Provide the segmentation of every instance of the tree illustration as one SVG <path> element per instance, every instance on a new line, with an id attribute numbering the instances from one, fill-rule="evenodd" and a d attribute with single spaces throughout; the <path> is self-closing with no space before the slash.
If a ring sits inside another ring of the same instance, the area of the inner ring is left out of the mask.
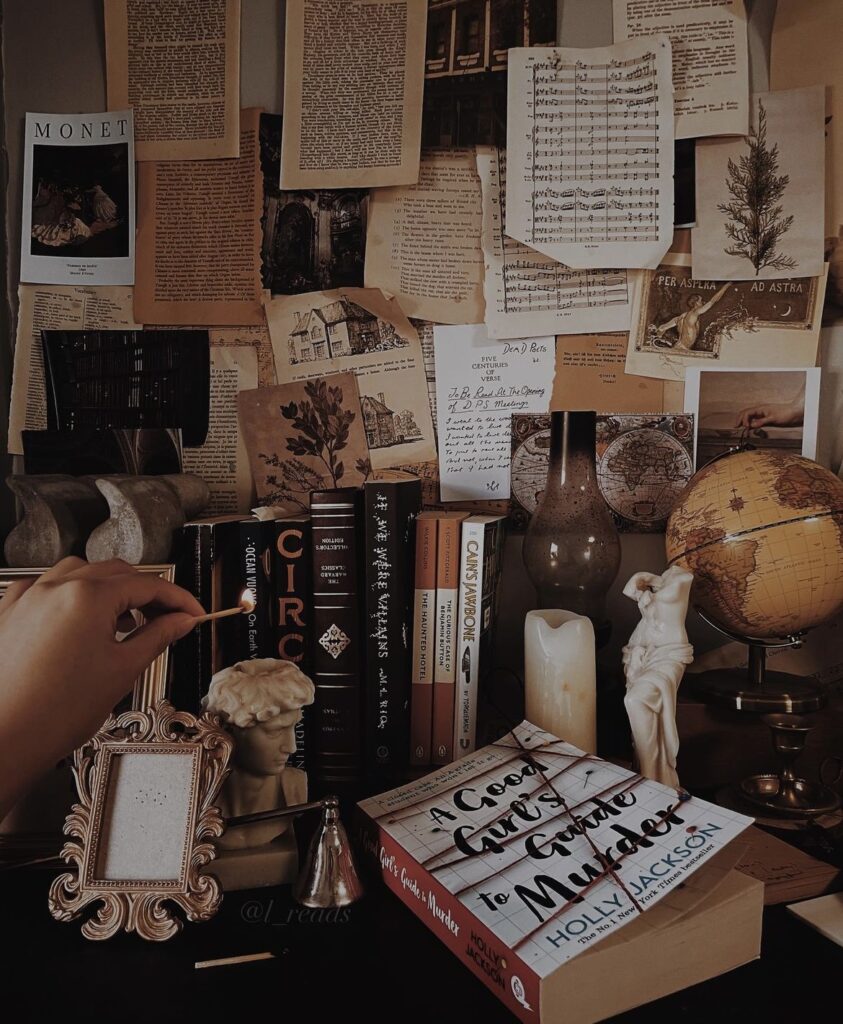
<path id="1" fill-rule="evenodd" d="M 739 164 L 729 158 L 726 185 L 731 198 L 727 203 L 718 204 L 718 210 L 728 218 L 725 227 L 727 235 L 735 243 L 724 249 L 726 254 L 747 259 L 755 266 L 756 277 L 766 267 L 778 270 L 792 269 L 797 265 L 796 260 L 778 251 L 779 240 L 790 228 L 794 219 L 793 215 L 783 216 L 783 208 L 780 201 L 789 183 L 789 175 L 777 175 L 779 161 L 778 144 L 768 145 L 766 110 L 759 99 L 758 126 L 752 126 L 747 140 L 748 153 L 740 157 Z"/>
<path id="2" fill-rule="evenodd" d="M 333 488 L 337 487 L 345 472 L 344 462 L 335 456 L 347 446 L 350 426 L 357 416 L 352 410 L 343 410 L 343 391 L 341 386 L 329 386 L 323 378 L 305 382 L 304 388 L 307 398 L 298 403 L 292 402 L 279 408 L 284 419 L 290 420 L 299 434 L 286 438 L 286 449 L 296 456 L 312 456 L 317 458 L 325 465 Z"/>

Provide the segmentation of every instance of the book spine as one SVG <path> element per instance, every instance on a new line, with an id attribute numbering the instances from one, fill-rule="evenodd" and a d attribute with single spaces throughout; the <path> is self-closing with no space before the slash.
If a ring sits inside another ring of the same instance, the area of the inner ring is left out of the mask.
<path id="1" fill-rule="evenodd" d="M 360 846 L 367 857 L 369 864 L 386 885 L 449 950 L 519 1019 L 527 1024 L 538 1024 L 540 1017 L 540 978 L 522 959 L 507 946 L 394 839 L 358 808 Z"/>
<path id="2" fill-rule="evenodd" d="M 273 656 L 294 663 L 308 676 L 311 672 L 311 613 L 309 600 L 311 528 L 309 518 L 300 518 L 274 521 L 272 581 L 273 589 L 272 627 L 274 644 Z M 304 708 L 302 717 L 295 727 L 296 751 L 290 757 L 288 763 L 293 767 L 305 769 L 310 751 L 310 708 Z"/>
<path id="3" fill-rule="evenodd" d="M 271 535 L 273 523 L 254 520 L 243 520 L 239 526 L 240 567 L 243 586 L 251 591 L 255 605 L 252 611 L 235 618 L 239 628 L 239 660 L 251 660 L 274 656 L 274 646 L 271 631 L 270 609 L 272 597 L 271 588 Z"/>
<path id="4" fill-rule="evenodd" d="M 413 525 L 421 503 L 420 483 L 375 481 L 365 484 L 366 683 L 365 688 L 365 760 L 368 773 L 373 780 L 382 781 L 394 766 L 407 763 L 409 736 L 409 706 L 412 666 L 410 641 L 411 619 Z"/>
<path id="5" fill-rule="evenodd" d="M 346 488 L 332 491 L 313 492 L 311 496 L 312 564 L 313 605 L 312 610 L 312 676 L 316 689 L 314 721 L 314 757 L 312 763 L 316 778 L 321 786 L 351 787 L 360 781 L 362 754 L 362 688 L 363 654 L 361 642 L 362 613 L 359 607 L 360 544 L 362 529 L 362 493 Z"/>
<path id="6" fill-rule="evenodd" d="M 475 749 L 477 716 L 480 640 L 483 624 L 482 597 L 484 589 L 484 558 L 485 524 L 469 521 L 463 523 L 459 590 L 457 679 L 453 739 L 455 756 L 461 758 Z"/>
<path id="7" fill-rule="evenodd" d="M 436 603 L 436 651 L 434 674 L 432 757 L 433 764 L 449 764 L 454 758 L 453 744 L 456 671 L 456 643 L 460 540 L 462 520 L 442 517 L 439 522 L 437 550 Z"/>
<path id="8" fill-rule="evenodd" d="M 432 517 L 421 516 L 416 522 L 414 604 L 413 609 L 413 648 L 411 686 L 411 764 L 418 766 L 430 765 L 432 758 L 433 670 L 435 635 L 436 571 L 437 534 L 438 521 Z"/>
<path id="9" fill-rule="evenodd" d="M 207 631 L 200 624 L 179 640 L 172 648 L 170 662 L 168 697 L 177 709 L 188 711 L 193 714 L 199 713 L 202 688 L 201 634 Z M 174 547 L 175 583 L 194 595 L 202 603 L 201 593 L 200 546 L 200 527 L 195 524 L 187 524 L 174 534 Z"/>

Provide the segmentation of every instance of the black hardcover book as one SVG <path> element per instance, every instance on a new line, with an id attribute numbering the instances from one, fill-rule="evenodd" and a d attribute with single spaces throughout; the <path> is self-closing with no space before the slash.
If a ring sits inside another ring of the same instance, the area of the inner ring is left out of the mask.
<path id="1" fill-rule="evenodd" d="M 271 626 L 272 585 L 271 581 L 272 549 L 274 530 L 274 522 L 250 518 L 241 520 L 239 530 L 239 577 L 235 589 L 239 587 L 238 593 L 230 595 L 231 607 L 238 602 L 244 589 L 250 589 L 254 603 L 254 609 L 232 619 L 238 626 L 238 644 L 237 657 L 229 661 L 230 665 L 240 660 L 249 660 L 276 656 Z"/>
<path id="2" fill-rule="evenodd" d="M 209 613 L 223 607 L 224 580 L 228 574 L 232 555 L 236 550 L 240 517 L 228 515 L 191 521 L 174 534 L 175 582 L 191 592 Z M 176 707 L 194 714 L 201 712 L 201 699 L 207 692 L 211 677 L 222 665 L 222 634 L 219 627 L 228 620 L 201 623 L 174 645 L 171 651 L 169 696 Z"/>
<path id="3" fill-rule="evenodd" d="M 421 509 L 421 481 L 413 478 L 398 480 L 368 481 L 364 486 L 365 512 L 365 620 L 366 658 L 364 721 L 364 760 L 369 780 L 381 786 L 387 784 L 393 771 L 409 764 L 409 714 L 412 673 L 412 634 L 414 589 L 415 521 Z"/>
<path id="4" fill-rule="evenodd" d="M 274 521 L 272 581 L 273 586 L 272 625 L 274 648 L 273 656 L 294 663 L 307 675 L 311 676 L 311 604 L 310 600 L 311 544 L 311 527 L 309 514 L 301 514 Z M 303 717 L 295 727 L 296 751 L 289 759 L 290 766 L 305 769 L 310 752 L 311 707 L 303 708 Z"/>
<path id="5" fill-rule="evenodd" d="M 311 493 L 312 567 L 312 676 L 316 689 L 313 719 L 313 756 L 310 762 L 317 788 L 323 793 L 335 788 L 345 795 L 360 782 L 362 765 L 362 700 L 364 657 L 362 641 L 362 596 L 360 592 L 362 572 L 362 491 L 351 487 L 328 491 L 315 491 Z"/>

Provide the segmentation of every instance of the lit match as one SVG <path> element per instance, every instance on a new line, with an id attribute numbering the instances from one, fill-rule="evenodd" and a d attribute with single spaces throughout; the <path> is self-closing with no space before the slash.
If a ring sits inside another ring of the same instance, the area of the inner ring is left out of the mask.
<path id="1" fill-rule="evenodd" d="M 240 614 L 249 613 L 254 610 L 256 604 L 253 593 L 248 587 L 242 593 L 238 605 L 234 607 L 217 611 L 212 613 L 208 613 L 194 618 L 194 623 L 198 625 L 202 623 Z"/>

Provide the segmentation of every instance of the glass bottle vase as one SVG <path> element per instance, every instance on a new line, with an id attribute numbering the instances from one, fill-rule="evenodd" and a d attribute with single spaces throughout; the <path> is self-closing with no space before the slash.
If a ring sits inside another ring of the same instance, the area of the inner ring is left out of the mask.
<path id="1" fill-rule="evenodd" d="M 596 412 L 552 412 L 548 473 L 545 487 L 524 538 L 523 551 L 524 564 L 538 594 L 539 607 L 563 609 L 587 616 L 593 623 L 598 648 L 608 642 L 610 627 L 606 612 L 606 595 L 618 572 L 621 554 L 618 533 L 598 486 L 596 467 Z"/>

